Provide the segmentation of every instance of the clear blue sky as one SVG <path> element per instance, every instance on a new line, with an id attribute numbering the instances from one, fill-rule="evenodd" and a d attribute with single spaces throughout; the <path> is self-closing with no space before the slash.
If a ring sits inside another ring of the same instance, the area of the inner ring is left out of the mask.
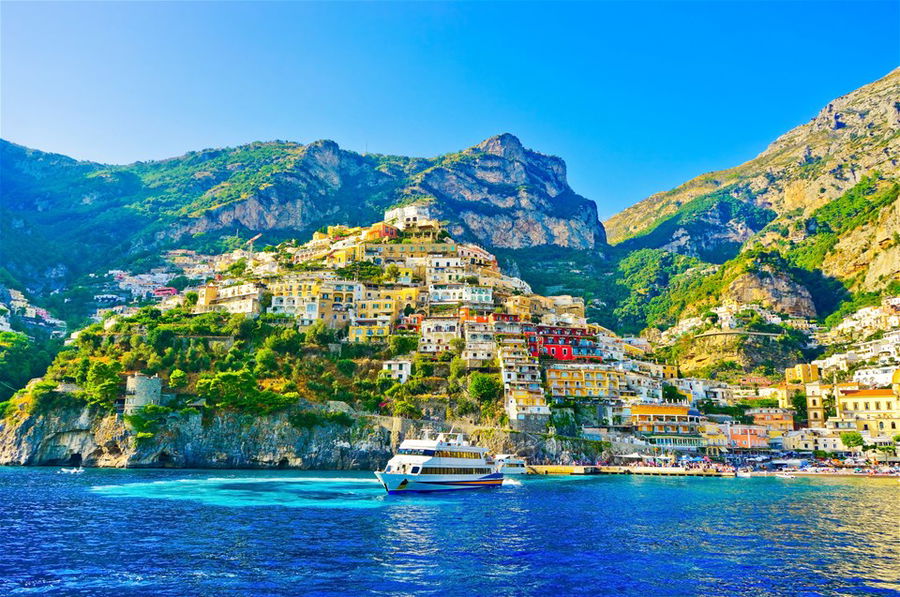
<path id="1" fill-rule="evenodd" d="M 498 132 L 513 132 L 530 148 L 564 157 L 573 189 L 597 202 L 602 219 L 656 191 L 666 190 L 701 173 L 735 165 L 753 157 L 779 134 L 810 119 L 828 101 L 888 73 L 900 60 L 900 13 L 897 2 L 668 2 L 658 3 L 211 3 L 2 3 L 2 82 L 0 136 L 14 142 L 83 159 L 120 163 L 179 155 L 189 150 L 273 139 L 308 141 L 327 137 L 352 150 L 428 156 L 462 149 Z"/>

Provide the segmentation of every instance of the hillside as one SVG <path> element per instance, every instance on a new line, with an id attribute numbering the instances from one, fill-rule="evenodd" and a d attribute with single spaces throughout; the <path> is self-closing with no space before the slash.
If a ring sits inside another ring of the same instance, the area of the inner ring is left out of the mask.
<path id="1" fill-rule="evenodd" d="M 784 134 L 753 160 L 734 168 L 702 175 L 670 191 L 654 195 L 613 216 L 605 223 L 610 241 L 626 250 L 661 248 L 719 263 L 735 256 L 742 246 L 761 232 L 764 240 L 778 235 L 789 239 L 792 226 L 843 195 L 867 176 L 877 172 L 889 180 L 897 178 L 900 155 L 900 72 L 899 68 L 881 79 L 833 101 L 809 122 Z M 883 204 L 872 209 L 883 209 L 880 213 L 873 212 L 869 220 L 875 227 L 888 226 L 896 215 L 896 206 L 888 208 Z M 866 267 L 875 257 L 867 254 L 857 269 Z M 872 230 L 857 230 L 856 237 L 868 236 Z M 857 258 L 861 252 L 848 248 L 847 254 Z"/>
<path id="2" fill-rule="evenodd" d="M 118 166 L 89 163 L 0 141 L 0 193 L 4 199 L 0 208 L 0 260 L 10 275 L 5 282 L 39 295 L 70 287 L 86 274 L 152 259 L 167 247 L 225 249 L 262 232 L 266 243 L 307 235 L 324 224 L 343 223 L 353 225 L 377 219 L 388 206 L 428 200 L 456 237 L 493 247 L 522 248 L 547 245 L 594 251 L 605 247 L 605 236 L 594 203 L 576 194 L 567 184 L 565 162 L 524 148 L 517 138 L 504 133 L 463 151 L 427 159 L 355 153 L 341 149 L 333 141 L 317 141 L 306 145 L 281 141 L 250 144 L 234 148 L 201 150 L 173 159 Z"/>

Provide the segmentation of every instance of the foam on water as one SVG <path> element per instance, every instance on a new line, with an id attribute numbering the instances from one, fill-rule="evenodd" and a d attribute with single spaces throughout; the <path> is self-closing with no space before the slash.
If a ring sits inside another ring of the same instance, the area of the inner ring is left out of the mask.
<path id="1" fill-rule="evenodd" d="M 91 486 L 91 491 L 107 497 L 120 498 L 136 498 L 195 501 L 210 505 L 234 507 L 261 506 L 279 506 L 303 508 L 377 508 L 385 504 L 385 493 L 376 479 L 333 477 L 234 477 L 189 478 L 109 485 Z"/>
<path id="2" fill-rule="evenodd" d="M 252 507 L 279 506 L 295 508 L 346 508 L 361 509 L 397 505 L 438 506 L 445 503 L 450 494 L 471 492 L 441 492 L 440 497 L 435 494 L 414 494 L 399 496 L 388 496 L 377 479 L 366 477 L 322 477 L 316 476 L 248 477 L 237 474 L 233 476 L 201 477 L 147 481 L 134 483 L 95 485 L 90 487 L 90 492 L 112 498 L 135 498 L 169 500 L 194 501 L 209 505 L 231 507 Z"/>

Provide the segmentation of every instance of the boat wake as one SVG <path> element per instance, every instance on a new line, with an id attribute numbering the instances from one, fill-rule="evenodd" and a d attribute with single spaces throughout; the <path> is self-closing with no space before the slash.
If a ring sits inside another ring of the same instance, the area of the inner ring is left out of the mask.
<path id="1" fill-rule="evenodd" d="M 524 484 L 520 480 L 510 477 L 505 477 L 502 484 L 504 486 L 520 487 Z"/>
<path id="2" fill-rule="evenodd" d="M 375 508 L 383 505 L 383 491 L 377 480 L 361 477 L 306 477 L 302 476 L 280 477 L 220 477 L 189 478 L 94 486 L 90 489 L 95 493 L 110 498 L 156 499 L 198 502 L 209 505 L 235 507 L 274 506 L 305 508 Z"/>

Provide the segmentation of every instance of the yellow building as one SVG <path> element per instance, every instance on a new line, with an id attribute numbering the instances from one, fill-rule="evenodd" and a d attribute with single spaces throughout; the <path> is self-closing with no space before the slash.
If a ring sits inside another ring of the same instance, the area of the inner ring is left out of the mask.
<path id="1" fill-rule="evenodd" d="M 853 421 L 859 431 L 867 431 L 871 436 L 884 435 L 892 437 L 900 432 L 900 372 L 895 372 L 894 377 L 895 382 L 892 388 L 882 389 L 867 389 L 844 392 L 837 398 L 837 407 L 838 417 L 845 421 Z"/>
<path id="2" fill-rule="evenodd" d="M 362 245 L 365 256 L 370 256 L 375 263 L 380 265 L 391 262 L 402 262 L 410 258 L 424 258 L 430 255 L 438 254 L 443 255 L 455 255 L 457 248 L 454 243 L 446 242 L 422 243 L 368 243 Z"/>
<path id="3" fill-rule="evenodd" d="M 355 302 L 355 312 L 357 317 L 362 319 L 381 318 L 386 318 L 391 322 L 397 317 L 397 303 L 393 299 L 385 298 L 377 298 L 375 299 L 366 299 Z"/>
<path id="4" fill-rule="evenodd" d="M 384 318 L 377 318 L 373 319 L 357 319 L 350 325 L 348 338 L 351 342 L 360 343 L 386 342 L 390 332 L 390 321 Z"/>
<path id="5" fill-rule="evenodd" d="M 685 404 L 638 403 L 631 406 L 631 423 L 635 431 L 648 438 L 651 443 L 676 449 L 688 449 L 704 447 L 706 444 L 699 432 L 700 422 L 700 413 Z"/>
<path id="6" fill-rule="evenodd" d="M 706 451 L 710 454 L 720 454 L 727 451 L 729 440 L 727 435 L 721 427 L 716 423 L 709 421 L 701 421 L 698 431 L 706 445 Z"/>
<path id="7" fill-rule="evenodd" d="M 414 309 L 417 307 L 421 290 L 419 287 L 393 286 L 378 287 L 378 298 L 385 300 L 390 300 L 394 302 L 396 308 L 395 315 L 398 315 L 408 306 Z"/>
<path id="8" fill-rule="evenodd" d="M 321 278 L 313 276 L 287 276 L 269 285 L 269 289 L 273 296 L 273 306 L 286 304 L 285 298 L 301 299 L 294 302 L 294 304 L 304 303 L 304 313 L 314 313 L 314 317 L 325 321 L 326 325 L 333 328 L 341 328 L 349 324 L 355 304 L 363 295 L 364 285 L 358 282 L 329 278 Z M 306 310 L 306 305 L 315 304 L 315 309 Z M 286 307 L 282 312 L 290 312 Z"/>
<path id="9" fill-rule="evenodd" d="M 820 379 L 820 374 L 818 366 L 813 364 L 799 364 L 785 369 L 785 381 L 789 384 L 805 384 L 814 382 Z"/>
<path id="10" fill-rule="evenodd" d="M 326 258 L 326 265 L 336 268 L 343 267 L 353 263 L 358 260 L 358 247 L 348 247 L 346 248 L 338 249 L 331 252 Z"/>
<path id="11" fill-rule="evenodd" d="M 546 368 L 547 384 L 551 394 L 555 398 L 565 398 L 610 399 L 619 397 L 624 383 L 624 372 L 594 363 L 561 363 L 550 365 Z"/>

